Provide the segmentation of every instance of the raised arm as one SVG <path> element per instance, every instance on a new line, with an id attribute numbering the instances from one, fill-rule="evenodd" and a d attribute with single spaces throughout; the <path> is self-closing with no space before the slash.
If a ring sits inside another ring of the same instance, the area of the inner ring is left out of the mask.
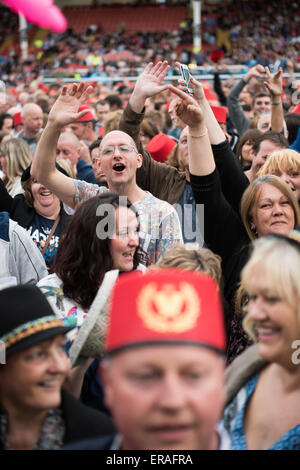
<path id="1" fill-rule="evenodd" d="M 227 103 L 231 120 L 238 132 L 240 136 L 248 129 L 250 121 L 245 117 L 242 107 L 240 103 L 239 96 L 241 92 L 248 82 L 254 77 L 259 79 L 261 78 L 265 78 L 265 68 L 261 65 L 257 65 L 251 68 L 250 68 L 246 75 L 233 87 L 229 94 L 227 98 Z"/>
<path id="2" fill-rule="evenodd" d="M 223 194 L 236 212 L 239 213 L 240 202 L 243 193 L 249 183 L 248 179 L 245 175 L 239 162 L 236 156 L 231 149 L 228 141 L 225 135 L 215 117 L 211 107 L 205 97 L 201 83 L 192 77 L 191 81 L 194 93 L 194 98 L 200 106 L 203 113 L 211 144 L 216 166 L 219 172 Z"/>
<path id="3" fill-rule="evenodd" d="M 271 103 L 272 107 L 271 112 L 271 125 L 272 131 L 282 132 L 284 128 L 284 116 L 282 102 L 281 97 L 283 89 L 282 84 L 282 68 L 279 69 L 277 73 L 272 76 L 270 72 L 268 67 L 264 67 L 267 75 L 267 79 L 264 83 L 265 87 L 267 88 L 271 95 Z"/>
<path id="4" fill-rule="evenodd" d="M 134 140 L 140 152 L 142 152 L 142 148 L 139 136 L 140 130 L 140 126 L 144 116 L 144 109 L 146 100 L 151 97 L 167 89 L 167 84 L 162 84 L 165 77 L 170 68 L 166 61 L 162 62 L 160 61 L 155 66 L 152 62 L 148 64 L 137 80 L 133 91 L 129 100 L 129 104 L 124 112 L 120 122 L 119 129 L 129 134 Z"/>
<path id="5" fill-rule="evenodd" d="M 169 89 L 179 97 L 181 101 L 175 105 L 175 109 L 176 113 L 188 127 L 189 168 L 192 174 L 202 176 L 207 175 L 213 172 L 215 168 L 215 163 L 203 112 L 198 103 L 190 96 L 183 91 L 178 89 L 171 85 L 169 85 Z"/>
<path id="6" fill-rule="evenodd" d="M 172 204 L 178 203 L 178 184 L 179 186 L 179 191 L 183 192 L 185 180 L 177 169 L 163 163 L 156 162 L 150 155 L 148 151 L 142 148 L 139 135 L 140 131 L 140 126 L 144 116 L 143 111 L 146 99 L 165 90 L 168 86 L 162 83 L 169 69 L 167 62 L 158 62 L 155 66 L 150 62 L 147 66 L 136 82 L 135 88 L 125 109 L 120 122 L 119 129 L 128 134 L 133 138 L 139 151 L 143 156 L 143 164 L 137 171 L 136 177 L 137 184 L 143 189 L 149 191 L 156 197 L 167 201 Z M 176 192 L 172 189 L 176 187 Z"/>
<path id="7" fill-rule="evenodd" d="M 244 242 L 245 235 L 242 223 L 239 217 L 226 200 L 222 193 L 218 172 L 216 169 L 214 159 L 202 110 L 195 100 L 182 91 L 170 86 L 168 87 L 181 98 L 181 103 L 179 103 L 175 109 L 180 118 L 189 126 L 188 142 L 189 154 L 189 165 L 191 181 L 196 204 L 204 204 L 204 239 L 208 248 L 221 256 L 223 261 L 223 270 L 225 278 L 225 288 L 229 298 L 233 286 L 237 280 L 231 275 L 232 269 L 233 256 L 240 245 L 240 241 Z"/>
<path id="8" fill-rule="evenodd" d="M 152 62 L 148 64 L 136 82 L 133 92 L 129 100 L 132 109 L 137 113 L 141 113 L 145 105 L 146 99 L 151 97 L 167 89 L 168 85 L 162 83 L 170 67 L 166 61 L 162 62 L 158 62 L 155 66 Z"/>
<path id="9" fill-rule="evenodd" d="M 57 142 L 60 134 L 65 126 L 85 115 L 88 110 L 78 111 L 79 107 L 86 101 L 88 95 L 93 89 L 89 86 L 85 92 L 83 82 L 78 85 L 74 83 L 71 88 L 64 86 L 59 97 L 50 111 L 47 124 L 37 145 L 31 169 L 31 175 L 56 195 L 58 198 L 71 207 L 74 207 L 74 203 L 75 187 L 72 179 L 59 172 L 55 167 Z"/>

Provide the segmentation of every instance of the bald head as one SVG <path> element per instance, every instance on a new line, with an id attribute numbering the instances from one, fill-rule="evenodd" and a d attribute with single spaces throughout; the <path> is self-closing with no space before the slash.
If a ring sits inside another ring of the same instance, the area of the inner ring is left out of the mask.
<path id="1" fill-rule="evenodd" d="M 32 139 L 37 137 L 43 124 L 43 112 L 40 106 L 34 103 L 26 103 L 21 112 L 23 124 L 24 124 L 24 136 L 29 139 Z"/>
<path id="2" fill-rule="evenodd" d="M 70 161 L 72 165 L 77 165 L 80 155 L 80 142 L 78 138 L 71 132 L 63 132 L 60 136 L 58 141 L 56 150 L 57 158 L 66 159 Z"/>
<path id="3" fill-rule="evenodd" d="M 135 142 L 130 135 L 122 131 L 116 130 L 110 132 L 104 136 L 101 143 L 100 148 L 104 148 L 102 147 L 110 144 L 115 138 L 119 139 L 119 138 L 123 140 L 123 143 L 128 144 L 133 146 L 137 152 L 137 148 Z"/>
<path id="4" fill-rule="evenodd" d="M 21 114 L 23 118 L 25 118 L 29 115 L 35 113 L 40 113 L 42 114 L 43 112 L 40 106 L 34 103 L 26 103 L 22 109 Z"/>
<path id="5" fill-rule="evenodd" d="M 77 150 L 80 146 L 80 142 L 76 135 L 71 132 L 62 132 L 60 135 L 58 142 L 66 142 L 71 143 Z"/>

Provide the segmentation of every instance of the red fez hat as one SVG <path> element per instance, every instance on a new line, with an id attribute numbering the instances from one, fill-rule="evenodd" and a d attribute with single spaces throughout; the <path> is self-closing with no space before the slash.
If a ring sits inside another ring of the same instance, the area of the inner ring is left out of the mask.
<path id="1" fill-rule="evenodd" d="M 23 123 L 22 122 L 21 112 L 18 112 L 14 114 L 13 119 L 13 125 L 14 127 Z"/>
<path id="2" fill-rule="evenodd" d="M 211 108 L 217 121 L 221 123 L 226 123 L 226 115 L 228 111 L 228 108 L 226 107 L 215 106 L 211 106 Z"/>
<path id="3" fill-rule="evenodd" d="M 159 162 L 164 162 L 167 158 L 169 154 L 176 144 L 176 140 L 165 134 L 161 133 L 154 136 L 149 142 L 147 148 L 153 159 Z"/>
<path id="4" fill-rule="evenodd" d="M 299 104 L 293 109 L 294 110 L 290 112 L 294 113 L 300 113 L 300 104 Z"/>
<path id="5" fill-rule="evenodd" d="M 218 286 L 214 280 L 206 274 L 192 271 L 185 271 L 173 269 L 152 270 L 143 275 L 138 271 L 120 276 L 114 287 L 111 298 L 106 343 L 106 353 L 111 354 L 131 347 L 162 344 L 192 344 L 207 347 L 223 354 L 225 347 L 225 336 L 223 314 Z"/>
<path id="6" fill-rule="evenodd" d="M 90 110 L 86 114 L 79 119 L 78 119 L 74 122 L 85 122 L 94 121 L 95 119 L 95 118 L 92 112 L 90 107 L 87 105 L 83 105 L 79 107 L 78 112 L 80 112 L 84 110 Z"/>

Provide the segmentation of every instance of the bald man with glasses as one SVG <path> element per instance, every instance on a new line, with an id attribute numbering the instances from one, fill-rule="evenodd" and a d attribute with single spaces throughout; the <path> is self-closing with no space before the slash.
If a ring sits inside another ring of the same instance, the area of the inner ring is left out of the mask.
<path id="1" fill-rule="evenodd" d="M 136 182 L 136 171 L 142 164 L 142 155 L 138 153 L 135 143 L 129 135 L 121 131 L 112 131 L 103 137 L 99 150 L 99 157 L 96 162 L 100 169 L 105 175 L 109 190 L 127 198 L 133 205 L 139 216 L 141 245 L 148 255 L 150 264 L 159 260 L 166 250 L 182 242 L 182 235 L 178 216 L 174 208 L 166 202 L 156 198 L 150 193 L 141 189 Z M 92 197 L 107 190 L 107 188 L 68 178 L 57 171 L 55 166 L 56 148 L 60 133 L 65 126 L 81 118 L 87 111 L 77 111 L 86 100 L 94 88 L 88 87 L 84 92 L 84 82 L 79 85 L 74 84 L 70 90 L 64 86 L 60 95 L 49 115 L 48 122 L 39 142 L 32 165 L 31 174 L 62 200 L 67 205 L 75 209 L 79 204 Z"/>

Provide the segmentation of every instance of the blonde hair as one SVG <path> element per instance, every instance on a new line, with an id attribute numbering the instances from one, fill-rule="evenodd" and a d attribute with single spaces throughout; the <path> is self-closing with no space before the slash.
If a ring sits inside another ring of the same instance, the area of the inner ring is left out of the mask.
<path id="1" fill-rule="evenodd" d="M 75 174 L 74 168 L 71 162 L 67 159 L 57 158 L 56 161 L 59 165 L 60 167 L 64 169 L 70 178 L 75 179 L 76 175 Z"/>
<path id="2" fill-rule="evenodd" d="M 283 173 L 288 173 L 294 171 L 300 172 L 300 155 L 297 151 L 290 149 L 284 149 L 280 150 L 277 150 L 272 153 L 264 164 L 260 169 L 258 173 L 258 176 L 269 174 L 280 176 Z"/>
<path id="3" fill-rule="evenodd" d="M 183 172 L 185 172 L 184 164 L 183 166 L 180 156 L 179 144 L 175 145 L 168 156 L 167 160 L 165 162 L 167 165 L 172 166 L 178 169 L 178 171 Z"/>
<path id="4" fill-rule="evenodd" d="M 119 130 L 119 125 L 123 112 L 124 111 L 118 110 L 116 111 L 110 112 L 106 115 L 105 119 L 104 128 L 104 132 L 103 136 L 114 130 Z"/>
<path id="5" fill-rule="evenodd" d="M 256 203 L 261 190 L 262 186 L 266 184 L 269 184 L 275 187 L 279 190 L 286 196 L 290 203 L 294 213 L 295 221 L 295 226 L 299 225 L 300 221 L 300 215 L 298 203 L 292 191 L 287 184 L 281 179 L 277 176 L 273 175 L 263 175 L 253 181 L 248 187 L 245 191 L 242 197 L 241 204 L 241 215 L 244 226 L 250 239 L 251 240 L 255 240 L 256 237 L 251 227 L 252 219 L 252 214 L 253 208 Z"/>
<path id="6" fill-rule="evenodd" d="M 268 295 L 271 297 L 277 297 L 288 304 L 297 314 L 300 328 L 300 243 L 282 235 L 277 235 L 271 234 L 256 240 L 253 244 L 253 251 L 249 260 L 242 271 L 241 276 L 241 286 L 246 293 L 251 295 L 251 282 L 255 277 L 256 271 L 263 272 L 268 284 Z M 243 324 L 246 331 L 252 339 L 257 340 L 252 321 L 246 314 Z"/>
<path id="7" fill-rule="evenodd" d="M 15 183 L 16 183 L 17 179 L 21 177 L 24 171 L 30 164 L 32 160 L 33 155 L 26 141 L 22 139 L 16 138 L 11 138 L 1 144 L 0 149 L 0 154 L 6 157 L 7 163 L 7 173 L 4 182 L 7 190 L 10 191 Z"/>
<path id="8" fill-rule="evenodd" d="M 221 258 L 210 250 L 205 248 L 201 248 L 198 243 L 187 243 L 183 245 L 178 245 L 168 250 L 157 263 L 148 269 L 163 268 L 178 268 L 185 270 L 199 271 L 207 274 L 213 278 L 220 285 L 222 276 L 221 263 Z"/>

